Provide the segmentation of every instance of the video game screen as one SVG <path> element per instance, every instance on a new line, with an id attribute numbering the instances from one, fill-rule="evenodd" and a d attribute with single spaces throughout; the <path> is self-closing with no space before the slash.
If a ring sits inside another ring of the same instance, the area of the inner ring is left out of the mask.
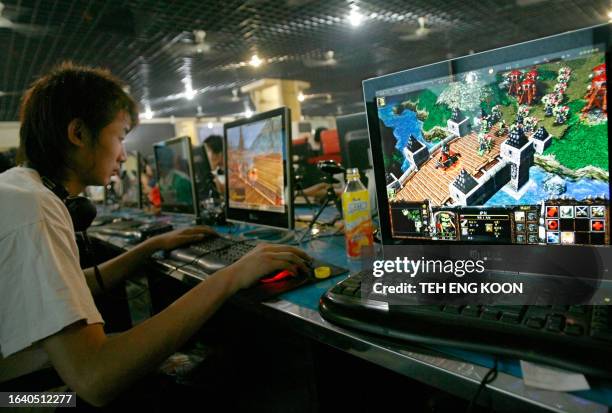
<path id="1" fill-rule="evenodd" d="M 392 236 L 396 238 L 517 244 L 598 245 L 610 243 L 609 224 L 609 160 L 605 51 L 603 47 L 588 47 L 499 65 L 378 91 L 375 96 L 379 124 Z"/>
<path id="2" fill-rule="evenodd" d="M 154 146 L 157 176 L 157 183 L 159 187 L 161 198 L 161 210 L 167 212 L 173 212 L 191 214 L 196 214 L 196 203 L 193 188 L 194 181 L 192 177 L 192 172 L 190 142 L 189 137 L 182 137 L 169 140 Z"/>
<path id="3" fill-rule="evenodd" d="M 284 169 L 286 149 L 282 116 L 278 115 L 270 118 L 234 127 L 227 129 L 227 167 L 228 175 L 227 182 L 230 208 L 267 211 L 284 213 L 286 203 L 284 185 L 285 173 Z"/>

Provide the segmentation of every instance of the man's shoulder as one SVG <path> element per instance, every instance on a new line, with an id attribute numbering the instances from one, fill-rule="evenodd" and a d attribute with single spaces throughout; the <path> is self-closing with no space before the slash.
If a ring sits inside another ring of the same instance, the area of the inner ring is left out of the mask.
<path id="1" fill-rule="evenodd" d="M 51 210 L 56 210 L 62 207 L 61 201 L 41 183 L 40 179 L 35 171 L 25 168 L 21 168 L 17 167 L 0 174 L 0 228 L 5 229 L 13 228 L 22 225 L 36 222 L 42 220 L 45 214 Z"/>
<path id="2" fill-rule="evenodd" d="M 54 197 L 54 194 L 43 185 L 36 171 L 26 168 L 16 167 L 6 171 L 0 175 L 0 192 L 2 200 L 14 204 L 23 201 L 39 203 L 40 202 L 47 202 Z"/>

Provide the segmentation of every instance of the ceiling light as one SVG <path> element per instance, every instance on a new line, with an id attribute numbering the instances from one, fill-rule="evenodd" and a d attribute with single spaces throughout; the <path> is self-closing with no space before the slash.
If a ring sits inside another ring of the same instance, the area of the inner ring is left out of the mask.
<path id="1" fill-rule="evenodd" d="M 194 99 L 196 93 L 195 92 L 190 85 L 186 85 L 185 92 L 185 98 L 188 100 L 193 100 L 193 97 Z"/>
<path id="2" fill-rule="evenodd" d="M 262 61 L 258 56 L 257 54 L 254 54 L 249 62 L 250 65 L 256 68 L 260 66 L 263 62 Z"/>
<path id="3" fill-rule="evenodd" d="M 609 20 L 612 22 L 612 11 L 609 11 L 607 15 Z"/>
<path id="4" fill-rule="evenodd" d="M 350 12 L 348 16 L 349 23 L 354 27 L 360 26 L 363 21 L 363 16 L 358 10 L 354 8 Z"/>
<path id="5" fill-rule="evenodd" d="M 213 123 L 209 121 L 207 125 L 208 129 L 213 129 Z"/>
<path id="6" fill-rule="evenodd" d="M 142 117 L 149 120 L 153 118 L 154 114 L 154 113 L 151 109 L 150 105 L 146 103 L 145 108 L 145 112 L 140 116 Z"/>
<path id="7" fill-rule="evenodd" d="M 304 96 L 303 92 L 299 92 L 298 97 L 297 95 L 297 99 L 299 102 L 303 102 L 305 99 L 305 94 Z"/>
<path id="8" fill-rule="evenodd" d="M 253 113 L 251 109 L 249 108 L 247 108 L 245 112 L 246 119 L 247 118 L 251 118 L 253 115 Z"/>

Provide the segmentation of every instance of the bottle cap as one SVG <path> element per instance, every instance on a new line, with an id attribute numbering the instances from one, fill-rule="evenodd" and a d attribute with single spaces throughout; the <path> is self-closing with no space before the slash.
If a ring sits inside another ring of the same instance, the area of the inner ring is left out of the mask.
<path id="1" fill-rule="evenodd" d="M 319 279 L 323 279 L 328 278 L 331 274 L 331 268 L 327 266 L 321 266 L 314 269 L 315 278 Z"/>

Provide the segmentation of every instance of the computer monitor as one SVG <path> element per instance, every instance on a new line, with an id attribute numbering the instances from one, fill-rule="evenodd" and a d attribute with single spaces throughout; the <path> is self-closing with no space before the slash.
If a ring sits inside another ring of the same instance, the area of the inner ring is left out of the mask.
<path id="1" fill-rule="evenodd" d="M 101 204 L 105 203 L 105 186 L 87 186 L 84 191 L 85 196 L 95 203 L 99 203 Z"/>
<path id="2" fill-rule="evenodd" d="M 384 244 L 499 244 L 543 246 L 546 250 L 572 250 L 564 245 L 610 245 L 609 205 L 610 193 L 609 130 L 606 79 L 611 26 L 601 25 L 408 70 L 364 81 L 363 85 L 374 164 L 382 236 Z"/>
<path id="3" fill-rule="evenodd" d="M 227 173 L 226 184 L 226 216 L 228 220 L 289 229 L 293 228 L 293 213 L 292 186 L 290 110 L 283 107 L 224 125 L 224 154 Z"/>
<path id="4" fill-rule="evenodd" d="M 198 216 L 199 212 L 197 192 L 194 183 L 194 173 L 191 144 L 190 138 L 186 136 L 174 138 L 160 142 L 154 145 L 154 150 L 156 169 L 157 185 L 159 186 L 161 198 L 161 211 L 169 213 L 178 213 Z"/>
<path id="5" fill-rule="evenodd" d="M 119 184 L 116 192 L 119 198 L 119 204 L 123 207 L 142 208 L 141 187 L 141 158 L 139 153 L 134 151 L 126 152 L 126 160 L 122 165 Z"/>
<path id="6" fill-rule="evenodd" d="M 372 168 L 371 161 L 371 154 L 366 114 L 363 112 L 337 117 L 336 122 L 340 142 L 343 166 L 347 168 L 358 168 L 361 172 Z"/>
<path id="7" fill-rule="evenodd" d="M 193 159 L 196 185 L 199 201 L 201 202 L 209 198 L 219 199 L 220 195 L 214 182 L 210 164 L 204 145 L 200 145 L 193 148 Z"/>

